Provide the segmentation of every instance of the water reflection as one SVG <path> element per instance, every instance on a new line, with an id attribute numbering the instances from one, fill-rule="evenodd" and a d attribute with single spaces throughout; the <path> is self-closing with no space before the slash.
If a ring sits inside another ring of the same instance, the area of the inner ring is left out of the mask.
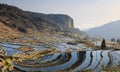
<path id="1" fill-rule="evenodd" d="M 25 64 L 25 62 L 17 64 L 17 66 L 15 63 L 15 67 L 19 68 L 20 70 L 27 71 L 32 71 L 30 70 L 37 71 L 66 71 L 70 70 L 75 72 L 78 71 L 91 70 L 95 72 L 101 72 L 103 68 L 107 67 L 108 65 L 111 66 L 117 66 L 120 61 L 120 51 L 104 50 L 99 50 L 95 51 L 84 51 L 76 52 L 64 53 L 60 53 L 48 56 L 44 58 L 43 56 L 43 60 L 41 59 L 39 60 L 40 64 L 37 64 L 38 61 L 37 61 L 32 62 L 31 60 L 32 65 L 29 63 L 31 62 L 29 62 Z M 118 56 L 119 54 L 119 58 Z"/>
<path id="2" fill-rule="evenodd" d="M 33 71 L 39 71 L 37 72 L 42 71 L 69 71 L 69 70 L 74 72 L 79 71 L 92 70 L 94 72 L 101 72 L 103 68 L 105 68 L 109 66 L 110 67 L 114 67 L 118 65 L 120 65 L 120 51 L 108 50 L 94 50 L 96 51 L 91 50 L 89 51 L 81 51 L 75 52 L 63 53 L 59 53 L 45 56 L 37 60 L 25 60 L 21 63 L 16 64 L 14 63 L 13 63 L 15 67 L 16 68 L 23 71 L 28 71 L 28 72 L 32 70 Z M 11 55 L 17 52 L 20 53 L 22 52 L 14 49 L 17 48 L 21 46 L 22 45 L 18 45 L 16 44 L 12 45 L 5 43 L 0 45 L 7 51 L 8 55 Z M 41 49 L 41 46 L 37 46 L 36 50 L 37 49 Z M 36 47 L 35 45 L 34 47 Z"/>

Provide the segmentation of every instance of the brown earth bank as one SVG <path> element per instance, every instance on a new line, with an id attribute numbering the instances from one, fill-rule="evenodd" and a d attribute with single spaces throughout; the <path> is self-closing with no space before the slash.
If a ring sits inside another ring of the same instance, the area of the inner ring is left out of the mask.
<path id="1" fill-rule="evenodd" d="M 120 66 L 113 68 L 108 68 L 103 70 L 102 72 L 120 72 Z"/>
<path id="2" fill-rule="evenodd" d="M 3 23 L 0 22 L 0 40 L 6 40 L 13 39 L 20 38 L 22 33 L 19 32 L 13 29 L 8 26 L 7 26 Z"/>

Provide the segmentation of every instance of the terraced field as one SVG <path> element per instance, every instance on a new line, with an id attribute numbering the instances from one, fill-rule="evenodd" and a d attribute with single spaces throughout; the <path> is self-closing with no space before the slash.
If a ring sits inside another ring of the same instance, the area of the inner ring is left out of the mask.
<path id="1" fill-rule="evenodd" d="M 85 71 L 101 72 L 103 70 L 109 70 L 120 66 L 120 51 L 118 50 L 111 49 L 103 50 L 91 50 L 93 49 L 86 50 L 76 51 L 65 52 L 57 51 L 59 52 L 55 52 L 53 51 L 57 49 L 53 49 L 43 48 L 40 51 L 39 48 L 41 49 L 41 48 L 41 46 L 37 46 L 37 49 L 35 45 L 30 45 L 34 47 L 35 51 L 31 52 L 27 52 L 33 57 L 27 59 L 23 59 L 22 61 L 16 63 L 15 61 L 12 62 L 14 67 L 13 71 L 26 72 L 26 71 L 30 72 L 33 71 L 37 72 L 44 71 L 70 71 L 75 72 L 79 71 L 83 71 L 87 72 Z M 18 53 L 18 55 L 23 53 L 21 52 L 23 51 L 17 50 L 15 49 L 18 47 L 23 46 L 23 45 L 3 43 L 0 45 L 3 47 L 5 51 L 8 55 L 8 58 L 10 55 L 10 58 L 12 54 Z M 61 50 L 60 48 L 59 50 Z M 33 59 L 34 58 L 36 59 Z"/>
<path id="2" fill-rule="evenodd" d="M 120 63 L 119 64 L 120 58 L 117 56 L 120 55 L 120 51 L 106 50 L 97 50 L 95 51 L 83 51 L 75 52 L 63 53 L 59 53 L 47 56 L 44 57 L 39 59 L 39 62 L 38 60 L 36 61 L 32 61 L 24 60 L 22 63 L 14 64 L 15 67 L 23 71 L 32 71 L 30 70 L 35 71 L 74 71 L 72 72 L 81 71 L 88 71 L 88 70 L 96 72 L 100 72 L 104 69 L 108 67 L 115 67 L 119 65 Z"/>

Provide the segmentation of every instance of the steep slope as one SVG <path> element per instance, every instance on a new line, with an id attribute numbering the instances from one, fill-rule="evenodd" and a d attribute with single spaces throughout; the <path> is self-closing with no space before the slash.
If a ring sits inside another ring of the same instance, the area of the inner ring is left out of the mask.
<path id="1" fill-rule="evenodd" d="M 119 32 L 120 28 L 120 20 L 117 21 L 111 22 L 103 25 L 103 26 L 98 27 L 87 30 L 86 32 L 92 36 L 97 37 L 101 37 L 105 38 L 109 40 L 112 38 L 117 38 L 115 39 L 120 38 L 120 30 Z"/>
<path id="2" fill-rule="evenodd" d="M 7 26 L 4 24 L 0 22 L 0 39 L 8 39 L 9 38 L 13 39 L 18 38 L 20 37 L 21 33 L 15 30 L 14 30 L 8 26 Z"/>
<path id="3" fill-rule="evenodd" d="M 34 12 L 24 11 L 14 6 L 9 5 L 5 4 L 0 4 L 0 22 L 6 26 L 10 27 L 11 29 L 16 30 L 16 32 L 28 33 L 30 34 L 37 35 L 35 34 L 42 35 L 38 33 L 47 33 L 51 34 L 55 33 L 59 34 L 60 32 L 60 36 L 62 34 L 64 36 L 73 38 L 84 39 L 84 38 L 87 39 L 88 37 L 88 35 L 87 35 L 83 32 L 76 28 L 74 28 L 74 25 L 73 20 L 70 16 L 63 14 L 48 14 L 38 13 Z"/>
<path id="4" fill-rule="evenodd" d="M 51 31 L 65 31 L 70 29 L 68 28 L 74 28 L 73 22 L 72 18 L 67 15 L 61 14 L 48 14 L 36 13 L 32 12 L 24 11 L 16 7 L 7 5 L 5 4 L 0 4 L 0 21 L 10 27 L 18 30 L 19 31 L 26 33 L 28 29 L 31 29 L 37 31 L 44 31 L 42 30 Z"/>

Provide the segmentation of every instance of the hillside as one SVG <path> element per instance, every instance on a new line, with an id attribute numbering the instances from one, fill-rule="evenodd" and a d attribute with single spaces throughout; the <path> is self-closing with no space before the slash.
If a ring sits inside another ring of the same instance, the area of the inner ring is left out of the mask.
<path id="1" fill-rule="evenodd" d="M 8 26 L 7 26 L 4 24 L 0 22 L 0 39 L 4 39 L 5 38 L 6 39 L 11 38 L 12 39 L 20 37 L 20 35 L 21 33 L 13 29 Z"/>
<path id="2" fill-rule="evenodd" d="M 12 34 L 16 35 L 17 32 L 18 33 L 20 33 L 20 35 L 17 34 L 18 35 L 17 39 L 18 38 L 20 38 L 19 36 L 25 36 L 23 35 L 30 34 L 31 34 L 41 38 L 42 39 L 44 35 L 50 34 L 52 35 L 56 35 L 56 33 L 60 35 L 61 35 L 72 38 L 83 39 L 87 39 L 88 37 L 88 35 L 87 35 L 83 32 L 76 28 L 74 28 L 74 24 L 73 20 L 70 16 L 63 14 L 47 14 L 32 12 L 28 11 L 24 11 L 21 9 L 17 8 L 17 7 L 5 4 L 0 4 L 0 23 L 4 25 L 6 27 L 12 29 L 7 31 L 11 34 L 7 34 L 6 32 L 6 36 L 7 35 L 10 37 L 14 37 L 12 39 L 17 38 L 16 37 L 11 36 L 13 35 Z M 0 40 L 2 38 L 6 39 L 8 37 L 4 36 L 5 35 L 5 33 L 1 33 L 3 32 L 0 33 L 2 36 L 1 36 Z M 1 28 L 1 30 L 5 30 L 3 29 Z M 12 31 L 13 33 L 10 32 Z M 4 34 L 3 36 L 2 34 Z M 41 36 L 42 34 L 42 38 Z"/>
<path id="3" fill-rule="evenodd" d="M 102 26 L 93 28 L 86 31 L 87 33 L 94 37 L 101 37 L 105 38 L 109 40 L 112 38 L 116 38 L 114 39 L 120 38 L 120 30 L 119 32 L 120 26 L 120 20 L 112 22 L 102 25 L 104 26 Z"/>
<path id="4" fill-rule="evenodd" d="M 26 31 L 27 33 L 27 29 L 33 29 L 31 30 L 41 31 L 45 30 L 50 31 L 67 31 L 71 28 L 74 28 L 73 19 L 67 15 L 61 14 L 45 14 L 32 12 L 24 11 L 16 7 L 4 4 L 0 4 L 0 21 L 7 25 L 8 26 L 12 28 L 17 29 L 17 30 L 25 33 Z"/>

